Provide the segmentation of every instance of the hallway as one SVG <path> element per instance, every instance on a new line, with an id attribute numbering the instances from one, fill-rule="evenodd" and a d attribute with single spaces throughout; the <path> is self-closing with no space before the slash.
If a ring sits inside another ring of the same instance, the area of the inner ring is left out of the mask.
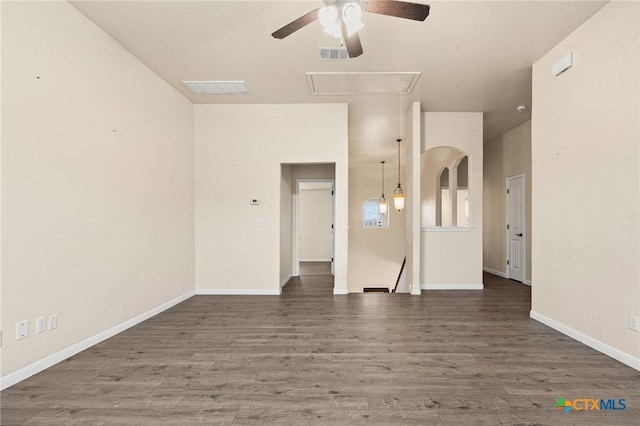
<path id="1" fill-rule="evenodd" d="M 330 262 L 300 262 L 300 277 L 294 277 L 282 288 L 282 296 L 318 295 L 333 295 L 333 284 L 334 280 L 331 274 L 331 266 Z"/>

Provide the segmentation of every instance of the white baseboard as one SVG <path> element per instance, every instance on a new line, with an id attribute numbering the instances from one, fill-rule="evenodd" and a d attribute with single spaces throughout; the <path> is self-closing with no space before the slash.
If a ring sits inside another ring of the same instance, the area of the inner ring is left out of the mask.
<path id="1" fill-rule="evenodd" d="M 67 347 L 19 369 L 0 377 L 0 390 L 3 390 L 44 370 L 70 357 L 126 330 L 170 308 L 186 300 L 195 295 L 195 291 L 191 291 L 182 295 L 139 315 L 83 340 Z"/>
<path id="2" fill-rule="evenodd" d="M 420 287 L 422 291 L 423 290 L 483 290 L 484 287 L 482 283 L 476 284 L 426 284 L 422 283 Z"/>
<path id="3" fill-rule="evenodd" d="M 289 275 L 288 277 L 283 280 L 280 284 L 280 289 L 282 289 L 288 282 L 290 280 L 293 278 L 293 275 Z"/>
<path id="4" fill-rule="evenodd" d="M 584 344 L 628 366 L 640 371 L 640 358 L 636 358 L 630 355 L 589 336 L 577 331 L 546 316 L 531 310 L 530 315 L 531 318 Z"/>
<path id="5" fill-rule="evenodd" d="M 336 295 L 345 295 L 349 294 L 348 289 L 336 288 L 334 284 L 333 294 Z"/>
<path id="6" fill-rule="evenodd" d="M 331 262 L 331 259 L 300 259 L 300 262 Z"/>
<path id="7" fill-rule="evenodd" d="M 198 295 L 262 295 L 281 295 L 281 288 L 275 289 L 217 289 L 196 289 L 195 294 Z"/>
<path id="8" fill-rule="evenodd" d="M 506 279 L 507 278 L 507 274 L 504 272 L 499 271 L 485 267 L 483 267 L 483 271 L 490 273 L 494 275 L 499 276 Z"/>
<path id="9" fill-rule="evenodd" d="M 523 282 L 523 284 L 530 286 L 532 286 L 532 281 L 530 280 L 526 280 L 526 278 Z"/>

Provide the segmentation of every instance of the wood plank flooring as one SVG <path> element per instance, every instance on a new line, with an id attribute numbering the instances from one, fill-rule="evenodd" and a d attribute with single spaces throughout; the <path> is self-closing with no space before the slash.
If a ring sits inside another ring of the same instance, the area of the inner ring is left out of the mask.
<path id="1" fill-rule="evenodd" d="M 348 425 L 585 425 L 638 425 L 640 417 L 640 373 L 530 319 L 530 287 L 486 274 L 484 291 L 431 291 L 419 297 L 402 294 L 359 294 L 333 297 L 331 276 L 304 275 L 285 286 L 282 296 L 196 296 L 1 393 L 1 425 Z M 571 411 L 565 414 L 555 408 L 557 398 L 625 398 L 625 411 Z"/>

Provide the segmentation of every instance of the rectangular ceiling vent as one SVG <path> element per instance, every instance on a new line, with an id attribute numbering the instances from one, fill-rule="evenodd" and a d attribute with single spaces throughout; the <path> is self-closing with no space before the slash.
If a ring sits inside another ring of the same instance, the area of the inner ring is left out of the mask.
<path id="1" fill-rule="evenodd" d="M 330 47 L 319 47 L 318 50 L 320 60 L 329 61 L 345 61 L 349 59 L 347 50 L 346 48 Z"/>
<path id="2" fill-rule="evenodd" d="M 245 94 L 251 94 L 250 90 L 245 81 L 183 81 L 182 83 L 186 85 L 195 95 L 222 95 Z"/>

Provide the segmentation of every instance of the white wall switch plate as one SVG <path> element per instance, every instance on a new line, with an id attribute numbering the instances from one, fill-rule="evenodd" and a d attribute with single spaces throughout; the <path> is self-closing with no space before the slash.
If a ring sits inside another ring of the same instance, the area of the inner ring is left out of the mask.
<path id="1" fill-rule="evenodd" d="M 51 315 L 50 314 L 49 319 L 48 329 L 51 330 L 57 329 L 58 324 L 58 320 L 57 315 Z"/>
<path id="2" fill-rule="evenodd" d="M 40 317 L 36 318 L 36 332 L 39 333 L 46 331 L 47 327 L 47 320 L 45 316 Z"/>
<path id="3" fill-rule="evenodd" d="M 25 338 L 28 337 L 28 320 L 23 320 L 16 323 L 16 340 L 20 340 Z"/>
<path id="4" fill-rule="evenodd" d="M 629 317 L 629 329 L 636 331 L 640 331 L 640 317 L 637 315 L 630 314 Z"/>
<path id="5" fill-rule="evenodd" d="M 250 204 L 253 205 L 260 205 L 260 199 L 258 198 L 253 198 L 251 199 L 250 200 Z"/>

